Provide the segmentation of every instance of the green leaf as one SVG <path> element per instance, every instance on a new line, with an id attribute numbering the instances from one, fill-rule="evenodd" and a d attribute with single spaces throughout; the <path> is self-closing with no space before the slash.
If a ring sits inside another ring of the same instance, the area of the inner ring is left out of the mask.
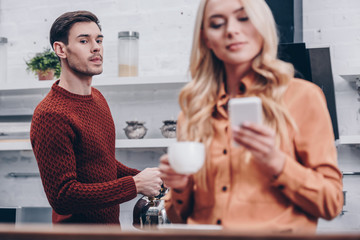
<path id="1" fill-rule="evenodd" d="M 55 71 L 55 77 L 59 77 L 61 72 L 61 68 L 59 59 L 57 55 L 50 48 L 46 48 L 43 52 L 39 53 L 37 53 L 34 57 L 27 61 L 26 60 L 27 70 L 37 74 L 37 71 L 45 71 L 50 69 L 54 69 Z"/>

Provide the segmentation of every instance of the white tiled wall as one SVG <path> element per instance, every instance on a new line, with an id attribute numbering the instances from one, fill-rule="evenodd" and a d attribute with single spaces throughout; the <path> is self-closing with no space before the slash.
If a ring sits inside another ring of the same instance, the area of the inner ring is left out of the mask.
<path id="1" fill-rule="evenodd" d="M 304 30 L 303 34 L 307 47 L 313 48 L 320 47 L 330 47 L 333 75 L 335 90 L 339 130 L 340 135 L 360 135 L 360 104 L 354 83 L 350 83 L 341 78 L 340 75 L 353 74 L 360 74 L 360 1 L 354 0 L 347 0 L 343 1 L 333 0 L 319 0 L 315 1 L 307 0 L 303 0 L 303 24 Z M 347 191 L 346 196 L 346 205 L 344 206 L 345 214 L 329 222 L 320 219 L 319 228 L 319 232 L 348 231 L 360 231 L 360 193 L 358 186 L 360 180 L 360 176 L 351 176 L 345 175 L 343 179 L 344 187 L 344 191 Z M 341 171 L 360 172 L 360 151 L 358 146 L 338 146 L 338 160 Z"/>
<path id="2" fill-rule="evenodd" d="M 105 37 L 104 46 L 104 78 L 115 76 L 117 71 L 117 32 L 131 30 L 140 32 L 140 76 L 181 75 L 186 74 L 191 43 L 194 20 L 199 0 L 85 0 L 74 1 L 38 0 L 0 0 L 0 37 L 7 37 L 9 41 L 7 45 L 8 55 L 8 71 L 7 80 L 20 85 L 27 81 L 36 82 L 36 77 L 25 71 L 25 61 L 48 45 L 48 33 L 52 23 L 62 12 L 84 9 L 92 11 L 99 17 Z M 360 74 L 360 0 L 303 0 L 303 15 L 304 37 L 307 47 L 330 47 L 340 135 L 360 135 L 360 121 L 358 97 L 353 85 L 345 81 L 338 75 L 345 74 Z M 144 89 L 131 88 L 104 90 L 104 94 L 108 100 L 116 123 L 118 138 L 125 138 L 122 130 L 126 120 L 144 120 L 149 130 L 146 137 L 161 137 L 159 129 L 163 120 L 176 118 L 178 112 L 177 97 L 179 86 L 159 89 L 154 88 Z M 25 152 L 0 152 L 0 206 L 8 205 L 46 206 L 47 202 L 39 178 L 7 178 L 8 172 L 38 172 L 31 151 Z M 360 176 L 344 176 L 344 189 L 347 193 L 347 200 L 344 208 L 347 212 L 330 222 L 320 220 L 319 232 L 338 231 L 351 231 L 360 229 L 360 193 L 357 186 L 360 180 Z M 30 112 L 43 97 L 45 93 L 37 94 L 18 92 L 0 92 L 0 111 L 15 108 Z M 141 169 L 147 166 L 156 166 L 162 150 L 154 152 L 118 151 L 116 156 L 127 165 Z M 355 146 L 338 146 L 339 164 L 342 171 L 360 171 L 360 148 Z M 123 205 L 121 220 L 125 228 L 130 226 L 132 206 L 136 200 Z"/>
<path id="3" fill-rule="evenodd" d="M 117 72 L 117 35 L 119 31 L 138 31 L 140 35 L 140 75 L 166 75 L 183 74 L 187 71 L 188 59 L 192 37 L 193 21 L 199 0 L 179 0 L 175 1 L 153 0 L 104 0 L 98 1 L 92 0 L 88 1 L 84 0 L 74 1 L 69 0 L 59 1 L 52 0 L 46 1 L 39 0 L 31 1 L 19 0 L 15 1 L 9 0 L 0 0 L 0 36 L 8 37 L 8 81 L 15 81 L 20 83 L 24 81 L 36 81 L 34 76 L 30 75 L 25 71 L 26 67 L 25 62 L 37 52 L 49 46 L 49 31 L 53 22 L 58 16 L 67 11 L 82 10 L 88 10 L 96 14 L 100 20 L 104 36 L 104 69 L 103 76 L 115 76 Z"/>
<path id="4" fill-rule="evenodd" d="M 319 0 L 317 1 L 303 0 L 303 13 L 304 41 L 308 47 L 330 47 L 334 82 L 335 83 L 336 97 L 339 126 L 340 135 L 360 135 L 360 102 L 356 99 L 359 97 L 355 90 L 355 85 L 347 82 L 342 79 L 339 75 L 354 74 L 360 75 L 360 2 L 356 0 L 347 0 L 343 1 L 331 0 Z"/>

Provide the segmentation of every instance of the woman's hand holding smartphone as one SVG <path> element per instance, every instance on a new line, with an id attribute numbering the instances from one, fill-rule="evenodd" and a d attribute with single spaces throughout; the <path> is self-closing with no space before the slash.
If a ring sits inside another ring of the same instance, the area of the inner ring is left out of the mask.
<path id="1" fill-rule="evenodd" d="M 232 134 L 235 145 L 244 147 L 251 152 L 256 161 L 263 168 L 265 173 L 271 178 L 276 177 L 280 174 L 284 166 L 285 160 L 285 156 L 276 145 L 276 131 L 262 123 L 262 108 L 261 99 L 257 97 L 249 97 L 247 98 L 238 98 L 230 99 L 229 104 L 229 116 L 232 129 Z"/>

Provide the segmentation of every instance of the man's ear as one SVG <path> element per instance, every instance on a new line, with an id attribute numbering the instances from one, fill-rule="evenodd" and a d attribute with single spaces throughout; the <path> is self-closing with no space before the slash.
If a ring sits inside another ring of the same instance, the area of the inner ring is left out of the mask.
<path id="1" fill-rule="evenodd" d="M 53 47 L 54 51 L 59 58 L 63 58 L 64 59 L 66 58 L 65 47 L 66 47 L 64 43 L 62 42 L 56 41 L 53 43 Z"/>
<path id="2" fill-rule="evenodd" d="M 207 48 L 211 49 L 208 39 L 205 34 L 203 29 L 202 31 L 201 29 L 200 35 L 201 39 L 203 42 L 207 47 Z"/>

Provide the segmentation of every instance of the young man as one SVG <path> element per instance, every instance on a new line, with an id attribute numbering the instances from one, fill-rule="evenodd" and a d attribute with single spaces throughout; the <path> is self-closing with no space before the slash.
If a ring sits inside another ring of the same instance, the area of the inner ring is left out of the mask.
<path id="1" fill-rule="evenodd" d="M 92 223 L 119 224 L 119 204 L 132 199 L 139 193 L 150 196 L 158 195 L 162 183 L 158 168 L 148 168 L 141 172 L 135 169 L 129 168 L 119 162 L 115 158 L 115 126 L 107 102 L 100 92 L 91 86 L 93 76 L 102 73 L 103 48 L 102 44 L 103 38 L 97 17 L 91 13 L 86 11 L 66 12 L 54 21 L 50 31 L 50 42 L 61 63 L 61 78 L 54 83 L 49 93 L 37 107 L 33 116 L 30 135 L 33 150 L 38 163 L 42 181 L 49 202 L 53 209 L 53 223 Z"/>

